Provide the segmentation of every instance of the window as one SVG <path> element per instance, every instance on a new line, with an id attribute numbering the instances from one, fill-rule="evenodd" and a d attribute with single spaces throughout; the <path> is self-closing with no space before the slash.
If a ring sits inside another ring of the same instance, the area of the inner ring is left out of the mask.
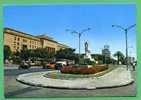
<path id="1" fill-rule="evenodd" d="M 27 40 L 23 39 L 23 42 L 27 42 Z"/>
<path id="2" fill-rule="evenodd" d="M 47 47 L 47 51 L 50 53 L 55 53 L 55 48 Z"/>
<path id="3" fill-rule="evenodd" d="M 22 49 L 25 50 L 23 49 L 27 49 L 27 45 L 22 45 Z"/>
<path id="4" fill-rule="evenodd" d="M 20 41 L 20 40 L 19 36 L 17 40 Z"/>
<path id="5" fill-rule="evenodd" d="M 13 48 L 15 49 L 16 47 L 14 44 Z"/>

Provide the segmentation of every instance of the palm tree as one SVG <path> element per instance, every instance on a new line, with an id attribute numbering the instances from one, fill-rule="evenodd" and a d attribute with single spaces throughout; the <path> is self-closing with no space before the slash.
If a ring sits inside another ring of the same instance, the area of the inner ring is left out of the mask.
<path id="1" fill-rule="evenodd" d="M 112 56 L 117 57 L 118 63 L 118 65 L 120 60 L 123 64 L 125 56 L 124 55 L 121 51 L 118 51 Z"/>

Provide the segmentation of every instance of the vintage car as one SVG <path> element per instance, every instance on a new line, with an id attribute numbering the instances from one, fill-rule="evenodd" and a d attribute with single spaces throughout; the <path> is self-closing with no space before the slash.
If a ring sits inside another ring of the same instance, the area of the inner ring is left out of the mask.
<path id="1" fill-rule="evenodd" d="M 22 61 L 18 68 L 19 69 L 28 69 L 32 66 L 27 62 L 23 61 L 23 63 Z"/>
<path id="2" fill-rule="evenodd" d="M 66 66 L 64 64 L 60 63 L 56 63 L 55 65 L 55 69 L 58 70 L 59 70 L 64 66 Z"/>
<path id="3" fill-rule="evenodd" d="M 45 64 L 43 65 L 43 69 L 48 69 L 46 68 L 55 69 L 55 62 L 51 62 L 53 63 Z"/>
<path id="4" fill-rule="evenodd" d="M 45 64 L 43 65 L 43 69 L 54 69 L 58 70 L 65 65 L 63 63 L 55 62 L 57 63 L 53 62 L 53 63 Z"/>

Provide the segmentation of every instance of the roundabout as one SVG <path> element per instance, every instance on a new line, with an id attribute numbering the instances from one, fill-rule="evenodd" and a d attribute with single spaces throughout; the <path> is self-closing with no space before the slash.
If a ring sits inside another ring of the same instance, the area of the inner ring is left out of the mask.
<path id="1" fill-rule="evenodd" d="M 107 72 L 101 72 L 91 75 L 75 75 L 71 76 L 66 74 L 67 75 L 62 74 L 57 70 L 58 71 L 54 71 L 36 72 L 24 74 L 19 75 L 16 79 L 18 81 L 25 84 L 34 86 L 45 87 L 59 88 L 74 89 L 93 89 L 104 88 L 115 87 L 127 85 L 135 81 L 132 79 L 130 70 L 126 70 L 126 67 L 123 66 L 121 67 L 114 68 L 114 69 Z M 58 73 L 60 74 L 57 74 Z"/>

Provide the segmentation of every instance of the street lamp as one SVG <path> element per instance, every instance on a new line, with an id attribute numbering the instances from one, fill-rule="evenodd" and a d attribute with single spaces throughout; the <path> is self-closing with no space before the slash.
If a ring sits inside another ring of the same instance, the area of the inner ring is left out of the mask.
<path id="1" fill-rule="evenodd" d="M 127 34 L 130 29 L 136 26 L 136 24 L 135 24 L 133 25 L 132 25 L 126 28 L 121 27 L 123 26 L 117 25 L 112 25 L 112 27 L 116 27 L 121 29 L 125 32 L 125 36 L 126 48 L 126 66 L 128 71 L 128 44 L 127 40 L 128 40 Z"/>
<path id="2" fill-rule="evenodd" d="M 80 64 L 80 39 L 83 33 L 90 30 L 92 28 L 85 28 L 87 29 L 83 29 L 83 30 L 79 32 L 74 30 L 66 29 L 66 31 L 68 31 L 73 34 L 78 34 L 79 40 L 79 66 Z"/>

